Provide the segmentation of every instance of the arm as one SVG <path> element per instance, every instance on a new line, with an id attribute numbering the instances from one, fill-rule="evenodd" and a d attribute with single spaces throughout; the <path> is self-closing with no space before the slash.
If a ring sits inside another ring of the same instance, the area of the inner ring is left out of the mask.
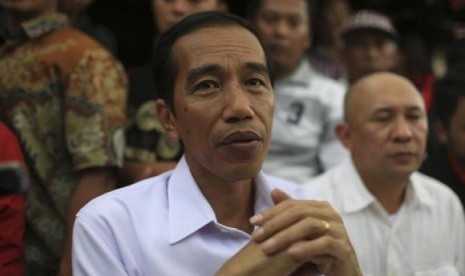
<path id="1" fill-rule="evenodd" d="M 65 244 L 60 264 L 59 276 L 65 276 L 72 275 L 71 266 L 72 235 L 72 229 L 75 217 L 80 208 L 84 206 L 90 200 L 115 188 L 116 187 L 117 179 L 113 170 L 109 168 L 100 168 L 96 169 L 89 169 L 81 172 L 81 177 L 71 200 L 70 206 L 67 219 L 67 230 Z"/>
<path id="2" fill-rule="evenodd" d="M 313 201 L 303 201 L 291 200 L 285 193 L 275 189 L 272 194 L 273 199 L 277 205 L 251 218 L 251 222 L 259 227 L 252 234 L 254 241 L 259 243 L 264 253 L 269 256 L 284 251 L 299 265 L 309 263 L 315 264 L 319 272 L 332 276 L 361 275 L 356 254 L 350 242 L 341 218 L 331 207 L 327 202 Z"/>
<path id="3" fill-rule="evenodd" d="M 120 262 L 115 249 L 114 245 L 108 235 L 102 235 L 102 233 L 106 233 L 106 231 L 98 226 L 98 225 L 92 222 L 92 217 L 86 216 L 80 217 L 78 213 L 75 221 L 73 235 L 72 261 L 73 273 L 78 276 L 82 275 L 91 276 L 109 275 L 114 276 L 127 276 L 128 274 L 125 270 L 124 264 Z"/>

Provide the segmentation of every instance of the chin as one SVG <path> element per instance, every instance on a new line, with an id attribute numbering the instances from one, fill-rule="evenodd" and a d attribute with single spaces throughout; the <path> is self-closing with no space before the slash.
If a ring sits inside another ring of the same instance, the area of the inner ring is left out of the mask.
<path id="1" fill-rule="evenodd" d="M 261 167 L 257 165 L 248 163 L 248 164 L 236 166 L 232 165 L 227 170 L 225 174 L 229 180 L 234 181 L 239 181 L 249 179 L 256 177 L 259 173 Z"/>

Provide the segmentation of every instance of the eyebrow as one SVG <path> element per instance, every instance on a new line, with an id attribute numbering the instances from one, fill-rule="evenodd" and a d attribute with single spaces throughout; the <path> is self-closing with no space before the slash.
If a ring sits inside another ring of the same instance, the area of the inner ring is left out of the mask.
<path id="1" fill-rule="evenodd" d="M 222 70 L 219 65 L 211 64 L 208 64 L 189 70 L 187 79 L 187 83 L 191 83 L 193 82 L 201 76 L 206 74 L 210 74 L 215 73 L 223 71 Z"/>
<path id="2" fill-rule="evenodd" d="M 376 114 L 385 112 L 389 112 L 395 109 L 396 108 L 388 106 L 384 106 L 375 109 L 372 114 Z M 413 105 L 409 105 L 411 106 L 407 106 L 406 109 L 407 112 L 424 112 L 424 110 L 419 106 Z"/>
<path id="3" fill-rule="evenodd" d="M 187 83 L 191 83 L 198 79 L 201 76 L 208 74 L 214 74 L 223 73 L 224 69 L 218 65 L 214 64 L 206 64 L 193 69 L 189 70 L 187 79 Z M 269 71 L 266 65 L 256 62 L 247 62 L 243 67 L 244 69 L 269 75 Z"/>
<path id="4" fill-rule="evenodd" d="M 252 62 L 248 62 L 245 64 L 245 68 L 249 70 L 261 73 L 267 74 L 267 75 L 269 74 L 269 70 L 268 70 L 267 66 L 261 63 Z"/>

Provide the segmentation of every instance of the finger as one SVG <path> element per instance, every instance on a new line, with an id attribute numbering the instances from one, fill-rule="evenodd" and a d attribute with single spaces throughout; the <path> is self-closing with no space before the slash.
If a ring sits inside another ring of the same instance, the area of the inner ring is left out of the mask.
<path id="1" fill-rule="evenodd" d="M 255 242 L 260 242 L 274 235 L 295 223 L 307 217 L 322 220 L 330 220 L 329 215 L 322 209 L 320 204 L 316 205 L 314 203 L 305 201 L 288 200 L 288 201 L 283 202 L 273 208 L 262 213 L 262 224 L 251 234 Z"/>
<path id="2" fill-rule="evenodd" d="M 279 189 L 275 189 L 271 192 L 271 196 L 274 203 L 276 205 L 286 200 L 292 199 L 290 196 L 281 190 Z"/>
<path id="3" fill-rule="evenodd" d="M 249 220 L 250 223 L 257 226 L 263 225 L 266 222 L 276 216 L 282 213 L 287 214 L 290 207 L 296 204 L 306 204 L 315 208 L 315 215 L 322 214 L 327 214 L 331 212 L 334 212 L 328 202 L 324 201 L 310 200 L 292 200 L 284 199 L 285 195 L 284 193 L 282 194 L 276 189 L 272 191 L 276 191 L 277 195 L 274 197 L 278 197 L 278 200 L 283 199 L 283 200 L 276 205 L 263 211 L 262 212 L 251 217 Z"/>
<path id="4" fill-rule="evenodd" d="M 261 245 L 263 252 L 269 255 L 276 253 L 284 249 L 301 240 L 314 239 L 320 236 L 325 234 L 327 231 L 326 224 L 322 221 L 318 219 L 307 217 L 291 225 L 285 229 L 274 235 L 270 238 L 264 241 Z"/>
<path id="5" fill-rule="evenodd" d="M 332 237 L 328 235 L 324 235 L 315 239 L 296 242 L 287 249 L 287 253 L 297 262 L 307 262 L 317 257 L 330 256 L 333 260 L 335 262 L 339 260 L 344 260 L 345 257 L 348 256 L 352 248 L 342 241 L 338 239 Z"/>

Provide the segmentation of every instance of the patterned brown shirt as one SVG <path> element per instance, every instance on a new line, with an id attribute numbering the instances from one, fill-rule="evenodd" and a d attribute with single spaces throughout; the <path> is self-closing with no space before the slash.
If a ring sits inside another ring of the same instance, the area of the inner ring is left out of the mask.
<path id="1" fill-rule="evenodd" d="M 5 45 L 0 48 L 0 115 L 12 125 L 18 135 L 33 178 L 28 195 L 26 241 L 26 257 L 27 270 L 35 275 L 52 275 L 56 273 L 64 241 L 66 218 L 71 197 L 78 181 L 77 172 L 84 169 L 98 167 L 121 167 L 124 147 L 124 132 L 127 83 L 123 68 L 102 46 L 79 31 L 68 26 L 66 16 L 57 13 L 25 22 L 20 28 L 9 30 Z"/>

